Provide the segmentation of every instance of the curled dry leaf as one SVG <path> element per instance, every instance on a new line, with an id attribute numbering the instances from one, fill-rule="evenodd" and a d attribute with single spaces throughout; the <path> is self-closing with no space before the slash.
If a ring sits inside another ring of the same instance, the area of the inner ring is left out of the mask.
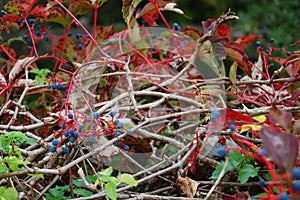
<path id="1" fill-rule="evenodd" d="M 34 62 L 35 58 L 36 57 L 27 57 L 23 59 L 19 59 L 15 64 L 9 74 L 9 82 L 11 82 L 25 67 L 30 65 L 30 64 Z"/>
<path id="2" fill-rule="evenodd" d="M 6 87 L 7 85 L 6 79 L 5 78 L 1 72 L 0 73 L 0 88 Z"/>
<path id="3" fill-rule="evenodd" d="M 188 177 L 183 177 L 179 176 L 176 181 L 176 183 L 180 186 L 181 190 L 185 193 L 188 198 L 191 198 L 195 196 L 199 183 Z"/>

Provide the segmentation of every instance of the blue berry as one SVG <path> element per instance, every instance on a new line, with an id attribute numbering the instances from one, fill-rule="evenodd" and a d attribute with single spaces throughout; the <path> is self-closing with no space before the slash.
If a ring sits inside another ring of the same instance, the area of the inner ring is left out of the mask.
<path id="1" fill-rule="evenodd" d="M 260 187 L 264 187 L 266 184 L 264 179 L 260 179 L 258 183 Z"/>
<path id="2" fill-rule="evenodd" d="M 117 137 L 121 135 L 121 132 L 118 130 L 115 131 L 115 136 Z"/>
<path id="3" fill-rule="evenodd" d="M 289 198 L 289 194 L 285 192 L 285 193 L 280 194 L 279 199 L 277 200 L 288 200 Z"/>
<path id="4" fill-rule="evenodd" d="M 130 135 L 134 132 L 130 129 L 128 129 L 127 131 L 126 129 L 126 134 Z"/>
<path id="5" fill-rule="evenodd" d="M 30 25 L 36 24 L 35 23 L 35 19 L 29 19 L 28 21 Z"/>
<path id="6" fill-rule="evenodd" d="M 300 181 L 295 181 L 292 183 L 292 187 L 295 192 L 296 192 L 300 191 Z"/>
<path id="7" fill-rule="evenodd" d="M 128 151 L 129 150 L 129 146 L 128 145 L 124 145 L 124 147 L 123 147 L 125 151 Z"/>
<path id="8" fill-rule="evenodd" d="M 98 112 L 94 112 L 96 113 L 93 113 L 93 117 L 96 119 L 97 119 L 101 116 L 100 115 Z"/>
<path id="9" fill-rule="evenodd" d="M 74 132 L 75 131 L 71 128 L 68 130 L 69 134 L 73 134 Z"/>
<path id="10" fill-rule="evenodd" d="M 82 44 L 78 44 L 77 48 L 78 46 L 78 50 L 82 50 L 83 49 L 83 45 Z"/>
<path id="11" fill-rule="evenodd" d="M 68 153 L 69 152 L 69 148 L 65 146 L 65 148 L 64 146 L 62 152 L 64 153 Z"/>
<path id="12" fill-rule="evenodd" d="M 267 55 L 268 54 L 270 53 L 270 50 L 267 50 L 265 51 Z"/>
<path id="13" fill-rule="evenodd" d="M 30 45 L 27 45 L 26 47 L 29 51 L 32 47 Z"/>
<path id="14" fill-rule="evenodd" d="M 79 134 L 79 133 L 80 132 L 76 131 L 70 134 L 72 135 L 72 136 L 76 138 Z"/>
<path id="15" fill-rule="evenodd" d="M 76 39 L 78 39 L 82 37 L 82 34 L 77 33 L 76 35 Z"/>
<path id="16" fill-rule="evenodd" d="M 260 47 L 261 46 L 261 42 L 259 41 L 257 41 L 256 44 L 257 47 Z"/>
<path id="17" fill-rule="evenodd" d="M 65 123 L 64 125 L 63 123 L 61 126 L 61 130 L 62 128 L 64 130 L 66 127 Z"/>
<path id="18" fill-rule="evenodd" d="M 89 141 L 91 144 L 95 143 L 96 139 L 96 137 L 95 136 L 91 136 L 89 137 Z"/>
<path id="19" fill-rule="evenodd" d="M 271 43 L 274 43 L 274 40 L 276 39 L 272 38 L 270 40 Z"/>
<path id="20" fill-rule="evenodd" d="M 80 132 L 84 127 L 84 125 L 82 124 L 80 124 L 78 128 L 79 128 Z"/>
<path id="21" fill-rule="evenodd" d="M 70 141 L 69 139 L 70 143 L 75 143 L 76 142 L 76 138 L 74 137 L 70 137 Z"/>
<path id="22" fill-rule="evenodd" d="M 68 32 L 68 35 L 66 36 L 71 37 L 72 36 L 72 32 Z"/>
<path id="23" fill-rule="evenodd" d="M 212 110 L 211 117 L 211 121 L 215 122 L 217 118 L 221 117 L 220 116 L 220 112 L 215 110 L 213 112 Z"/>
<path id="24" fill-rule="evenodd" d="M 38 104 L 36 107 L 38 109 L 40 109 L 44 106 L 42 104 Z"/>
<path id="25" fill-rule="evenodd" d="M 38 37 L 39 36 L 41 35 L 40 31 L 36 31 L 35 33 Z"/>
<path id="26" fill-rule="evenodd" d="M 59 140 L 57 139 L 53 139 L 52 141 L 52 145 L 55 146 L 57 146 L 59 144 Z"/>
<path id="27" fill-rule="evenodd" d="M 69 131 L 65 131 L 64 134 L 65 137 L 69 137 L 70 133 Z"/>
<path id="28" fill-rule="evenodd" d="M 292 170 L 292 177 L 295 179 L 300 179 L 300 168 L 298 167 L 294 167 Z"/>
<path id="29" fill-rule="evenodd" d="M 44 41 L 49 41 L 49 36 L 44 36 Z"/>
<path id="30" fill-rule="evenodd" d="M 72 58 L 75 62 L 77 60 L 77 56 L 73 56 Z"/>
<path id="31" fill-rule="evenodd" d="M 274 63 L 270 63 L 269 67 L 274 67 L 275 66 Z"/>
<path id="32" fill-rule="evenodd" d="M 216 152 L 218 157 L 220 158 L 224 158 L 227 154 L 226 148 L 223 146 L 221 146 L 217 148 L 217 152 Z"/>
<path id="33" fill-rule="evenodd" d="M 23 39 L 27 39 L 28 37 L 27 33 L 26 35 L 25 33 L 23 36 Z"/>
<path id="34" fill-rule="evenodd" d="M 113 117 L 116 115 L 116 112 L 114 111 L 110 111 L 109 114 L 112 118 Z"/>
<path id="35" fill-rule="evenodd" d="M 120 122 L 117 118 L 115 121 L 114 119 L 114 124 L 118 125 Z"/>
<path id="36" fill-rule="evenodd" d="M 267 153 L 265 149 L 263 148 L 262 148 L 258 150 L 257 155 L 259 157 L 263 156 L 262 155 L 267 157 Z"/>
<path id="37" fill-rule="evenodd" d="M 71 113 L 69 113 L 68 116 L 69 119 L 72 119 L 73 118 L 73 114 Z"/>
<path id="38" fill-rule="evenodd" d="M 236 130 L 236 126 L 233 124 L 232 123 L 229 127 L 229 128 L 232 132 Z"/>
<path id="39" fill-rule="evenodd" d="M 289 56 L 293 54 L 291 53 L 293 52 L 289 51 L 287 52 L 287 56 Z"/>
<path id="40" fill-rule="evenodd" d="M 173 23 L 173 27 L 176 31 L 180 31 L 181 29 L 178 23 Z"/>
<path id="41" fill-rule="evenodd" d="M 118 128 L 123 128 L 124 127 L 124 123 L 122 122 L 120 122 L 117 124 Z"/>
<path id="42" fill-rule="evenodd" d="M 56 152 L 56 147 L 54 146 L 50 146 L 50 152 Z"/>

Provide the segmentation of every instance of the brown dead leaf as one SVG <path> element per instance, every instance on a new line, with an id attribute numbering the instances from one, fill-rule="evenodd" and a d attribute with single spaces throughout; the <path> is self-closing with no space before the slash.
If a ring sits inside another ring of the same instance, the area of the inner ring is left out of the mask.
<path id="1" fill-rule="evenodd" d="M 30 65 L 34 62 L 35 58 L 36 57 L 26 57 L 22 59 L 20 59 L 18 60 L 13 67 L 9 74 L 9 82 L 11 82 L 25 67 Z"/>
<path id="2" fill-rule="evenodd" d="M 183 177 L 179 176 L 176 181 L 176 183 L 180 186 L 181 190 L 185 193 L 188 198 L 191 198 L 195 196 L 199 183 L 188 177 Z"/>

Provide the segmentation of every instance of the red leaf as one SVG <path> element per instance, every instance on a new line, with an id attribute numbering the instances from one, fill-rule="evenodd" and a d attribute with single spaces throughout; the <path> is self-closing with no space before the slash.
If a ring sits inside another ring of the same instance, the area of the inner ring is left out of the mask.
<path id="1" fill-rule="evenodd" d="M 281 65 L 287 60 L 285 58 L 277 57 L 269 57 L 269 60 L 273 61 Z"/>
<path id="2" fill-rule="evenodd" d="M 13 23 L 17 22 L 22 18 L 18 15 L 14 14 L 6 14 L 8 15 L 3 15 L 0 19 L 1 22 L 5 22 L 6 24 L 6 22 Z"/>
<path id="3" fill-rule="evenodd" d="M 114 34 L 114 29 L 112 25 L 110 26 L 105 26 L 97 27 L 96 32 L 95 40 L 99 43 L 100 43 L 111 36 L 112 35 Z"/>
<path id="4" fill-rule="evenodd" d="M 157 12 L 155 11 L 151 11 L 153 12 L 149 12 L 143 15 L 142 18 L 147 22 L 149 26 L 158 26 L 156 22 L 156 21 L 159 17 Z"/>
<path id="5" fill-rule="evenodd" d="M 61 53 L 65 56 L 70 60 L 72 61 L 74 56 L 78 59 L 75 61 L 80 62 L 82 59 L 82 57 L 77 47 L 76 42 L 71 39 L 72 38 L 67 37 L 66 39 L 60 39 L 55 45 L 55 51 Z"/>
<path id="6" fill-rule="evenodd" d="M 5 78 L 3 74 L 0 72 L 0 88 L 3 88 L 7 86 L 7 83 Z"/>
<path id="7" fill-rule="evenodd" d="M 21 16 L 27 16 L 32 8 L 32 6 L 36 3 L 37 3 L 38 0 L 19 0 L 18 3 L 18 8 Z"/>
<path id="8" fill-rule="evenodd" d="M 290 64 L 285 68 L 287 72 L 290 76 L 291 77 L 296 77 L 298 73 L 300 70 L 300 64 L 298 62 L 294 62 Z"/>
<path id="9" fill-rule="evenodd" d="M 252 118 L 251 117 L 238 112 L 231 109 L 226 109 L 226 117 L 225 117 L 228 122 L 228 124 L 229 124 L 233 122 L 239 122 L 243 124 L 252 124 L 258 122 Z"/>
<path id="10" fill-rule="evenodd" d="M 231 31 L 229 25 L 225 24 L 221 24 L 218 28 L 216 34 L 217 36 L 222 38 L 223 37 L 228 39 L 229 41 L 231 37 Z"/>
<path id="11" fill-rule="evenodd" d="M 39 5 L 37 6 L 30 11 L 30 15 L 39 16 L 40 16 L 44 17 L 49 15 L 50 13 L 50 11 L 45 9 L 47 8 L 46 7 L 41 5 Z"/>
<path id="12" fill-rule="evenodd" d="M 248 35 L 239 37 L 235 42 L 237 43 L 243 48 L 254 41 L 255 39 L 261 37 L 260 35 L 254 34 L 250 34 Z"/>
<path id="13" fill-rule="evenodd" d="M 252 68 L 251 64 L 252 63 L 248 62 L 248 57 L 242 47 L 238 44 L 233 42 L 231 42 L 224 44 L 224 45 L 226 49 L 227 58 L 234 62 L 235 61 L 237 61 L 239 67 L 249 76 L 251 76 Z"/>
<path id="14" fill-rule="evenodd" d="M 290 172 L 295 165 L 297 161 L 299 144 L 298 143 L 298 137 L 294 135 L 290 134 L 284 134 L 274 127 L 263 127 L 260 131 L 259 135 L 262 140 L 262 142 L 267 153 L 278 167 L 279 171 L 283 174 Z"/>
<path id="15" fill-rule="evenodd" d="M 268 115 L 270 120 L 275 124 L 277 124 L 282 127 L 285 131 L 290 132 L 290 127 L 292 123 L 292 114 L 288 112 L 281 110 L 279 110 L 276 106 L 272 106 L 272 108 L 270 110 L 269 115 Z"/>
<path id="16" fill-rule="evenodd" d="M 300 88 L 297 88 L 293 93 L 291 99 L 291 101 L 296 101 L 294 102 L 298 101 L 298 100 L 300 96 Z"/>
<path id="17" fill-rule="evenodd" d="M 201 34 L 199 30 L 191 26 L 188 26 L 182 30 L 182 33 L 190 37 L 194 40 L 196 40 L 200 38 L 201 36 Z"/>

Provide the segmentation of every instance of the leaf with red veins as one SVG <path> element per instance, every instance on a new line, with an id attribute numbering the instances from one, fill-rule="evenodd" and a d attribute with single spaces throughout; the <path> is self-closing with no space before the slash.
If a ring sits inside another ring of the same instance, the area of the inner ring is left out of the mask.
<path id="1" fill-rule="evenodd" d="M 6 15 L 2 15 L 4 16 L 0 17 L 0 21 L 5 23 L 9 22 L 7 23 L 14 23 L 18 22 L 21 18 L 19 15 L 13 14 L 8 14 Z"/>
<path id="2" fill-rule="evenodd" d="M 254 34 L 250 34 L 248 35 L 242 36 L 238 38 L 238 39 L 234 42 L 237 43 L 243 48 L 251 43 L 256 39 L 261 37 L 260 35 Z"/>
<path id="3" fill-rule="evenodd" d="M 196 41 L 198 39 L 202 36 L 199 30 L 198 29 L 191 26 L 188 26 L 181 31 L 181 32 L 186 35 L 190 37 L 194 40 Z"/>
<path id="4" fill-rule="evenodd" d="M 110 26 L 101 26 L 96 28 L 96 32 L 95 39 L 98 43 L 100 43 L 114 34 L 114 29 L 112 25 Z"/>
<path id="5" fill-rule="evenodd" d="M 251 76 L 252 69 L 252 65 L 251 64 L 248 60 L 248 56 L 240 45 L 234 42 L 230 42 L 225 44 L 224 44 L 226 51 L 227 58 L 234 62 L 235 61 L 237 61 L 239 67 L 249 76 Z"/>
<path id="6" fill-rule="evenodd" d="M 35 7 L 30 11 L 30 15 L 37 16 L 45 17 L 49 15 L 51 12 L 48 10 L 46 10 L 46 7 L 41 5 L 39 5 Z"/>
<path id="7" fill-rule="evenodd" d="M 225 24 L 221 24 L 218 28 L 216 34 L 216 36 L 223 38 L 223 37 L 228 39 L 229 41 L 231 37 L 231 30 L 229 26 L 230 25 Z"/>

